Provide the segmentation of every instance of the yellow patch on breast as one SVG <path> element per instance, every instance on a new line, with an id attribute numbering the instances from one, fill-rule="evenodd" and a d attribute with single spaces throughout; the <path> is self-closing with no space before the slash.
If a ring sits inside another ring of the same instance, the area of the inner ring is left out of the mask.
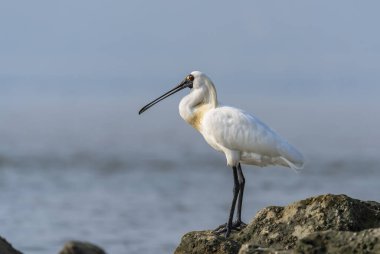
<path id="1" fill-rule="evenodd" d="M 201 105 L 195 108 L 194 112 L 188 122 L 191 125 L 196 129 L 199 131 L 200 131 L 201 126 L 203 118 L 206 112 L 210 109 L 210 105 L 204 104 Z"/>

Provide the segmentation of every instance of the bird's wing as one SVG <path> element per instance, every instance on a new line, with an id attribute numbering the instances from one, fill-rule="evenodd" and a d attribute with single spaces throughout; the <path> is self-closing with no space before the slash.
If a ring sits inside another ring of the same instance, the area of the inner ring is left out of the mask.
<path id="1" fill-rule="evenodd" d="M 205 116 L 203 128 L 210 136 L 211 134 L 217 143 L 227 148 L 233 150 L 271 154 L 276 153 L 276 144 L 279 138 L 276 133 L 254 116 L 248 114 L 241 110 L 234 108 L 225 106 L 214 109 Z"/>
<path id="2" fill-rule="evenodd" d="M 207 114 L 205 115 L 203 129 L 206 135 L 211 135 L 215 142 L 219 145 L 228 149 L 248 153 L 254 153 L 258 155 L 273 158 L 281 156 L 292 163 L 302 161 L 302 155 L 285 140 L 278 135 L 277 133 L 256 117 L 236 108 L 224 106 L 212 110 Z"/>

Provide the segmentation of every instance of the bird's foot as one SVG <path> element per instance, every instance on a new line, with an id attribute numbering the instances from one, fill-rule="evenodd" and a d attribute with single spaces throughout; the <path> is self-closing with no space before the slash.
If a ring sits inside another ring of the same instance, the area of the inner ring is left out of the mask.
<path id="1" fill-rule="evenodd" d="M 238 231 L 243 229 L 248 225 L 240 220 L 237 221 L 235 221 L 232 226 L 234 229 Z"/>
<path id="2" fill-rule="evenodd" d="M 219 226 L 215 229 L 214 228 L 213 233 L 217 234 L 218 235 L 225 233 L 224 234 L 226 238 L 229 236 L 229 235 L 232 229 L 232 226 L 230 226 L 229 228 L 228 223 L 224 223 L 226 224 L 223 224 Z"/>
<path id="3" fill-rule="evenodd" d="M 227 238 L 230 234 L 232 230 L 236 231 L 240 231 L 248 225 L 243 222 L 238 220 L 239 221 L 232 222 L 234 223 L 230 226 L 232 227 L 228 227 L 228 223 L 223 224 L 219 226 L 215 229 L 214 228 L 213 233 L 217 234 L 221 234 L 225 233 L 225 237 Z"/>

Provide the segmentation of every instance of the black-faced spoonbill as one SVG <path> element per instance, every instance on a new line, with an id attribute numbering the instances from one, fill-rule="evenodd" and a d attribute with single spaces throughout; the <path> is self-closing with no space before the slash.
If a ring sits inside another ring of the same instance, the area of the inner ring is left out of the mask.
<path id="1" fill-rule="evenodd" d="M 220 105 L 217 100 L 217 94 L 213 82 L 204 74 L 198 71 L 193 71 L 176 87 L 154 100 L 142 108 L 139 112 L 140 114 L 167 97 L 185 88 L 191 88 L 190 93 L 183 98 L 179 105 L 179 113 L 183 119 L 201 133 L 208 144 L 216 150 L 225 154 L 227 161 L 227 165 L 233 169 L 234 184 L 233 191 L 233 198 L 227 223 L 216 228 L 214 232 L 219 233 L 224 233 L 227 238 L 232 230 L 239 230 L 245 226 L 241 218 L 242 203 L 244 190 L 245 180 L 240 163 L 259 166 L 278 165 L 300 170 L 303 166 L 303 155 L 281 137 L 273 130 L 257 118 L 239 109 L 232 107 Z M 237 201 L 237 214 L 235 223 L 233 219 L 236 203 Z"/>

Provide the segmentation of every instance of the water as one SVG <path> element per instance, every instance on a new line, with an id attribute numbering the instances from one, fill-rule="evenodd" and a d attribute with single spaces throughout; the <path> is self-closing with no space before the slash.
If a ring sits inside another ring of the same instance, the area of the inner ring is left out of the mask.
<path id="1" fill-rule="evenodd" d="M 66 241 L 74 239 L 92 242 L 101 246 L 109 253 L 171 253 L 178 244 L 182 235 L 188 231 L 214 228 L 226 221 L 232 194 L 232 172 L 225 165 L 224 157 L 207 146 L 199 134 L 184 123 L 178 115 L 177 106 L 181 94 L 161 103 L 141 116 L 137 116 L 138 109 L 156 95 L 155 91 L 146 93 L 130 92 L 129 87 L 115 86 L 104 88 L 95 85 L 91 86 L 57 88 L 14 86 L 6 88 L 0 98 L 0 213 L 1 235 L 11 242 L 16 248 L 26 253 L 37 254 L 57 253 Z M 239 93 L 219 93 L 222 100 L 253 112 L 284 136 L 303 152 L 307 159 L 305 170 L 298 174 L 288 169 L 276 167 L 261 169 L 248 166 L 243 167 L 247 182 L 243 214 L 244 221 L 249 221 L 259 209 L 269 205 L 285 205 L 296 200 L 323 193 L 342 193 L 365 200 L 379 200 L 380 190 L 378 181 L 380 177 L 379 164 L 380 135 L 379 106 L 377 101 L 364 96 L 357 102 L 351 98 L 300 96 L 289 94 L 283 98 L 277 94 L 261 92 L 252 97 Z"/>

